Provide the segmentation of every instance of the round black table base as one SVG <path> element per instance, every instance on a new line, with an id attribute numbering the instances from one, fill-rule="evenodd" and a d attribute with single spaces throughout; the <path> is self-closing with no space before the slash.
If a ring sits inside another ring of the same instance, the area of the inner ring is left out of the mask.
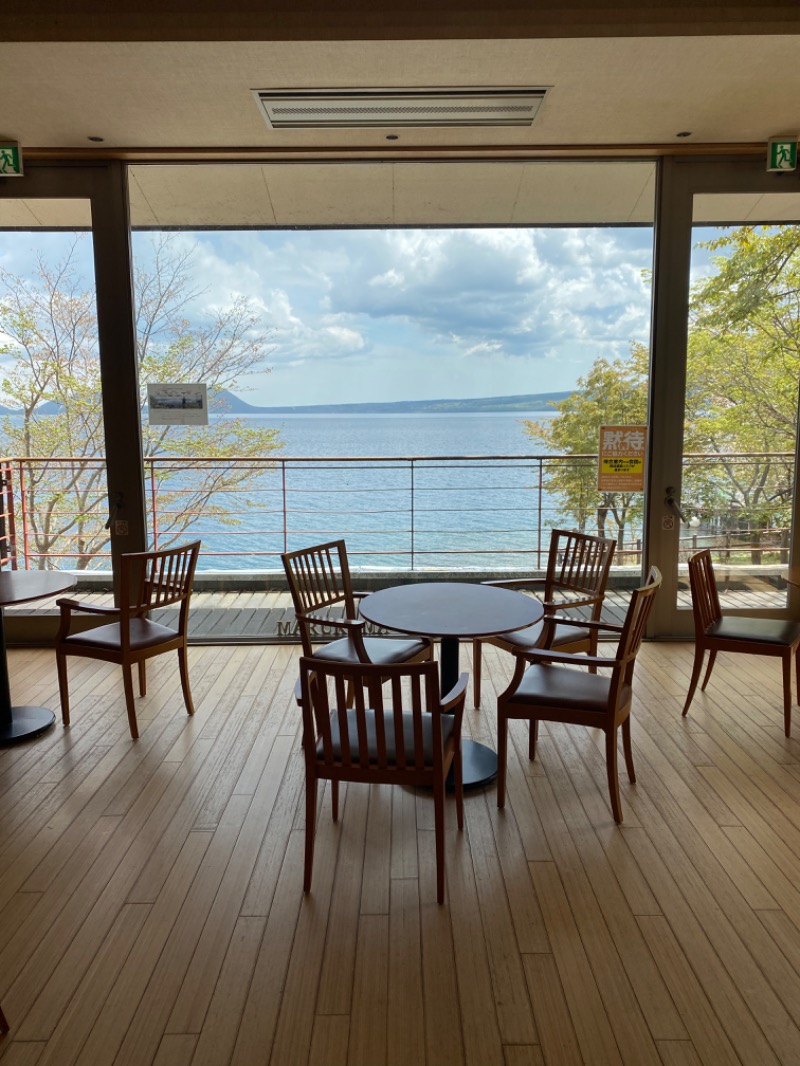
<path id="1" fill-rule="evenodd" d="M 0 723 L 0 745 L 16 743 L 38 735 L 55 724 L 55 715 L 53 711 L 47 708 L 32 706 L 14 706 L 11 711 L 13 717 L 11 721 Z"/>
<path id="2" fill-rule="evenodd" d="M 463 785 L 464 789 L 483 787 L 493 781 L 497 775 L 497 755 L 495 751 L 483 744 L 467 739 L 462 739 L 462 753 Z M 446 783 L 447 791 L 454 791 L 453 774 L 451 770 Z"/>

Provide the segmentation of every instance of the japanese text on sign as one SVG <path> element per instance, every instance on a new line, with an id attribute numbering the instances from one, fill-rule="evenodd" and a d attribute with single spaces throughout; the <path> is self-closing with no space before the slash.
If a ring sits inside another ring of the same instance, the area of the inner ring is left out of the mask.
<path id="1" fill-rule="evenodd" d="M 644 490 L 644 475 L 646 432 L 646 426 L 601 426 L 600 431 L 599 452 L 598 487 L 599 492 L 635 492 Z"/>

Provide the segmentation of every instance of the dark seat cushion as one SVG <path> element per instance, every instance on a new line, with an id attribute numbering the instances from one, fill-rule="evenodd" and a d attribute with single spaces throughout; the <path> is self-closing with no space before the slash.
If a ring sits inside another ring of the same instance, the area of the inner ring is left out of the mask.
<path id="1" fill-rule="evenodd" d="M 402 717 L 403 729 L 403 742 L 407 765 L 413 765 L 415 756 L 413 715 L 405 713 Z M 433 746 L 432 742 L 433 716 L 424 712 L 421 717 L 424 751 L 424 765 L 428 767 L 433 766 Z M 388 764 L 395 765 L 397 756 L 394 728 L 394 719 L 391 711 L 383 711 L 387 758 Z M 370 763 L 377 764 L 377 747 L 375 717 L 375 711 L 369 709 L 364 712 Z M 353 764 L 359 764 L 359 749 L 356 711 L 347 710 L 347 724 L 349 747 Z M 331 716 L 331 736 L 334 761 L 339 762 L 341 758 L 341 739 L 338 715 L 335 711 Z M 443 742 L 445 746 L 452 735 L 454 724 L 453 715 L 445 714 L 441 716 Z M 319 760 L 324 761 L 322 739 L 317 742 L 316 753 Z"/>
<path id="2" fill-rule="evenodd" d="M 540 646 L 544 629 L 544 622 L 540 622 L 525 629 L 500 635 L 497 639 L 506 645 L 523 650 L 531 650 Z M 555 648 L 561 646 L 580 642 L 588 643 L 590 636 L 590 630 L 576 627 L 557 624 L 555 630 L 555 635 L 551 646 Z"/>
<path id="3" fill-rule="evenodd" d="M 62 642 L 68 646 L 77 646 L 95 648 L 107 651 L 121 649 L 121 635 L 119 623 L 113 623 L 70 635 Z M 130 622 L 131 649 L 138 650 L 149 648 L 173 639 L 179 634 L 174 630 L 144 618 L 132 618 Z"/>
<path id="4" fill-rule="evenodd" d="M 608 704 L 611 678 L 607 675 L 593 674 L 587 671 L 552 665 L 533 664 L 526 670 L 516 691 L 509 699 L 508 703 L 533 705 L 537 703 L 544 705 L 557 704 L 568 710 L 589 710 L 606 711 Z M 630 688 L 625 686 L 621 695 L 623 705 L 630 700 Z"/>
<path id="5" fill-rule="evenodd" d="M 800 623 L 784 619 L 747 618 L 732 616 L 727 616 L 711 624 L 706 630 L 706 636 L 728 640 L 740 640 L 744 642 L 757 642 L 782 646 L 790 646 L 800 639 Z"/>
<path id="6" fill-rule="evenodd" d="M 365 638 L 364 643 L 370 662 L 377 664 L 392 664 L 405 662 L 422 653 L 428 645 L 426 641 L 418 639 L 403 639 Z M 342 638 L 314 651 L 313 655 L 325 660 L 343 663 L 358 663 L 359 659 L 354 645 L 348 638 Z"/>

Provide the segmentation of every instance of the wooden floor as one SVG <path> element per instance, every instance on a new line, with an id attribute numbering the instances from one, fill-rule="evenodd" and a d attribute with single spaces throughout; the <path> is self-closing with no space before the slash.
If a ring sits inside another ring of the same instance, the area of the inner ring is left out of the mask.
<path id="1" fill-rule="evenodd" d="M 194 647 L 189 654 L 198 714 L 186 717 L 171 656 L 153 662 L 149 696 L 139 701 L 140 742 L 129 739 L 119 676 L 113 667 L 76 660 L 71 666 L 74 724 L 0 753 L 0 1000 L 12 1027 L 0 1043 L 2 1066 L 144 1066 L 295 1066 L 617 1064 L 679 1066 L 800 1064 L 800 742 L 783 738 L 779 666 L 762 658 L 721 656 L 707 694 L 697 697 L 688 720 L 679 716 L 691 662 L 691 646 L 647 644 L 640 655 L 632 730 L 639 783 L 621 786 L 626 822 L 617 828 L 610 817 L 599 738 L 582 729 L 543 728 L 538 761 L 528 764 L 523 731 L 513 730 L 508 807 L 498 813 L 493 786 L 467 796 L 465 831 L 458 833 L 452 800 L 447 804 L 447 904 L 436 905 L 431 796 L 387 787 L 347 789 L 340 822 L 332 824 L 328 793 L 321 795 L 313 892 L 302 896 L 302 769 L 293 692 L 297 651 L 287 645 Z M 14 702 L 57 706 L 53 653 L 21 650 L 9 653 Z M 466 714 L 469 733 L 494 742 L 493 696 L 509 675 L 510 657 L 487 648 L 483 710 Z"/>

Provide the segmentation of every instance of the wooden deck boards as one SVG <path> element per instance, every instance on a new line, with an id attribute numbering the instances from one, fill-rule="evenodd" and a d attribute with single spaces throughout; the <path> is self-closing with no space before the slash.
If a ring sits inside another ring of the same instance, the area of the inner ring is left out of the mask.
<path id="1" fill-rule="evenodd" d="M 190 638 L 199 641 L 227 640 L 263 642 L 267 641 L 290 642 L 297 639 L 295 619 L 289 592 L 267 591 L 262 592 L 196 591 L 192 596 L 190 619 Z M 744 608 L 773 608 L 785 606 L 785 594 L 761 580 L 755 580 L 749 585 L 739 579 L 734 588 L 721 587 L 720 596 L 723 609 Z M 605 621 L 622 623 L 629 600 L 629 591 L 611 589 L 606 596 L 603 614 Z M 58 614 L 54 597 L 17 607 L 7 608 L 8 613 Z M 75 597 L 94 606 L 113 606 L 113 600 L 109 593 L 81 593 Z M 680 605 L 690 610 L 691 605 L 688 590 L 679 593 Z M 368 626 L 369 633 L 388 635 L 387 631 Z M 161 616 L 169 624 L 169 611 Z"/>
<path id="2" fill-rule="evenodd" d="M 129 739 L 120 678 L 112 665 L 71 662 L 73 725 L 0 752 L 0 999 L 12 1029 L 0 1042 L 0 1061 L 11 1066 L 229 1066 L 392 1066 L 396 1064 L 531 1066 L 572 1064 L 797 1066 L 800 1049 L 800 741 L 783 738 L 780 668 L 763 658 L 721 655 L 707 692 L 696 697 L 687 720 L 680 716 L 693 654 L 689 644 L 646 644 L 636 671 L 633 735 L 638 784 L 621 783 L 625 823 L 617 828 L 610 816 L 601 739 L 589 730 L 542 725 L 539 759 L 529 764 L 525 728 L 512 722 L 507 808 L 497 812 L 494 786 L 467 794 L 465 832 L 457 832 L 452 800 L 447 809 L 447 903 L 436 906 L 431 797 L 386 786 L 344 788 L 341 819 L 332 823 L 328 790 L 321 790 L 313 893 L 302 896 L 303 773 L 293 689 L 298 649 L 289 645 L 194 647 L 190 663 L 197 714 L 185 716 L 172 657 L 159 657 L 149 668 L 149 696 L 139 701 L 140 741 Z M 58 706 L 52 651 L 10 651 L 13 699 Z M 511 657 L 487 646 L 482 710 L 465 712 L 466 733 L 494 743 L 494 698 L 510 676 Z"/>

